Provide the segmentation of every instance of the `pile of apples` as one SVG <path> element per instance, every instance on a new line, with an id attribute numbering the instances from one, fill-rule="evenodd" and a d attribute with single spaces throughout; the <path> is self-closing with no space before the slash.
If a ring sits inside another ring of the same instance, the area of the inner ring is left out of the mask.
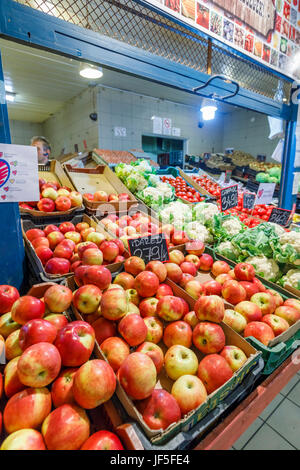
<path id="1" fill-rule="evenodd" d="M 90 193 L 84 193 L 83 196 L 85 198 L 89 201 L 92 202 L 113 202 L 130 201 L 130 196 L 126 193 L 122 193 L 118 194 L 116 193 L 112 193 L 108 194 L 107 192 L 98 190 L 94 194 Z"/>
<path id="2" fill-rule="evenodd" d="M 179 250 L 173 250 L 170 254 L 170 259 L 174 264 L 168 273 L 168 277 L 185 289 L 188 294 L 199 302 L 203 303 L 206 313 L 213 322 L 217 319 L 223 322 L 245 337 L 252 336 L 267 346 L 270 341 L 285 331 L 300 319 L 300 300 L 291 298 L 286 300 L 276 291 L 265 287 L 255 276 L 255 268 L 248 263 L 238 263 L 233 269 L 224 261 L 214 261 L 210 255 L 204 253 L 200 257 L 194 253 L 186 256 Z M 203 283 L 197 277 L 198 270 L 212 273 L 214 278 Z M 224 301 L 233 307 L 225 309 L 223 317 L 219 316 L 223 309 Z M 187 261 L 195 266 L 188 265 Z"/>
<path id="3" fill-rule="evenodd" d="M 105 235 L 89 225 L 87 222 L 80 222 L 75 225 L 71 222 L 63 222 L 58 226 L 51 224 L 46 226 L 43 230 L 35 228 L 26 231 L 26 237 L 31 243 L 36 254 L 43 264 L 45 271 L 50 274 L 58 274 L 63 275 L 73 271 L 82 264 L 89 265 L 107 265 L 124 261 L 125 247 L 119 239 L 107 240 Z"/>
<path id="4" fill-rule="evenodd" d="M 144 421 L 149 428 L 156 430 L 166 429 L 170 425 L 177 422 L 204 402 L 208 395 L 228 381 L 232 376 L 247 360 L 245 353 L 235 345 L 225 345 L 225 335 L 218 318 L 211 322 L 206 312 L 196 302 L 195 311 L 191 311 L 188 303 L 182 298 L 175 295 L 171 287 L 165 282 L 173 263 L 163 263 L 159 261 L 150 261 L 146 266 L 142 258 L 132 256 L 124 261 L 124 271 L 117 274 L 113 281 L 111 274 L 106 267 L 98 267 L 98 276 L 91 285 L 85 282 L 86 274 L 81 266 L 75 272 L 75 282 L 78 288 L 73 295 L 73 307 L 78 318 L 82 318 L 93 326 L 99 347 L 116 374 L 120 384 L 140 412 Z M 170 391 L 156 388 L 158 377 L 161 373 L 167 375 L 172 382 Z M 200 361 L 194 351 L 200 351 L 204 357 Z M 223 308 L 220 318 L 224 316 L 224 301 Z"/>
<path id="5" fill-rule="evenodd" d="M 23 202 L 18 205 L 22 208 L 33 210 L 38 210 L 42 212 L 57 212 L 67 211 L 73 208 L 82 206 L 83 199 L 80 193 L 69 188 L 65 186 L 61 186 L 58 182 L 47 182 L 43 179 L 39 178 L 40 200 L 35 202 L 34 201 L 26 203 Z"/>
<path id="6" fill-rule="evenodd" d="M 186 243 L 189 239 L 185 231 L 175 230 L 173 225 L 169 224 L 166 224 L 160 227 L 158 222 L 154 221 L 151 216 L 139 211 L 138 211 L 130 215 L 125 215 L 119 216 L 115 214 L 110 214 L 101 220 L 101 222 L 109 232 L 120 238 L 127 250 L 128 248 L 128 244 L 127 240 L 130 238 L 138 238 L 142 236 L 148 236 L 155 235 L 161 232 L 165 234 L 167 242 L 169 248 Z"/>
<path id="7" fill-rule="evenodd" d="M 3 411 L 0 415 L 0 435 L 3 424 L 6 435 L 0 450 L 80 450 L 124 449 L 116 435 L 108 431 L 99 431 L 90 435 L 91 427 L 90 419 L 86 410 L 91 410 L 108 401 L 115 391 L 116 383 L 115 375 L 110 365 L 105 360 L 91 359 L 95 341 L 95 333 L 91 325 L 84 321 L 75 321 L 69 322 L 64 313 L 71 305 L 73 295 L 70 289 L 60 285 L 54 284 L 47 288 L 42 299 L 29 295 L 21 296 L 15 287 L 4 285 L 0 286 L 0 352 L 5 352 L 7 362 L 2 376 L 0 372 L 0 395 L 6 398 Z"/>

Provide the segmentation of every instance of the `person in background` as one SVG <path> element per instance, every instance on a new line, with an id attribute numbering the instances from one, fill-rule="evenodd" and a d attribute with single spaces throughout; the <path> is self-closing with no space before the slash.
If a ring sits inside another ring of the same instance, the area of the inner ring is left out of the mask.
<path id="1" fill-rule="evenodd" d="M 31 146 L 33 146 L 37 147 L 38 157 L 38 164 L 48 165 L 50 164 L 50 160 L 51 148 L 50 144 L 46 138 L 41 136 L 33 136 L 31 140 Z"/>

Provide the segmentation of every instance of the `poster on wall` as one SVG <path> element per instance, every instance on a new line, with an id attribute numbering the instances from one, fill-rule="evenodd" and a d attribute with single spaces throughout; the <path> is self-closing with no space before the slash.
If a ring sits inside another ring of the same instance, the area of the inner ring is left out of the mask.
<path id="1" fill-rule="evenodd" d="M 9 202 L 34 201 L 39 201 L 39 189 L 38 162 L 37 151 L 36 147 L 19 145 L 0 144 L 0 202 L 3 203 Z"/>
<path id="2" fill-rule="evenodd" d="M 300 48 L 300 0 L 147 0 L 147 3 L 154 5 L 188 24 L 193 26 L 209 35 L 254 58 L 260 62 L 293 78 L 300 78 L 295 76 L 295 65 L 299 64 L 299 59 L 292 60 L 296 53 Z"/>

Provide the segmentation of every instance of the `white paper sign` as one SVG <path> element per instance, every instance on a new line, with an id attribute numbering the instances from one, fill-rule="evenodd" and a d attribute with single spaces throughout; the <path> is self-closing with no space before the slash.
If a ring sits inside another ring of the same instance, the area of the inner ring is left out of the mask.
<path id="1" fill-rule="evenodd" d="M 153 116 L 152 121 L 153 119 L 153 133 L 156 134 L 162 134 L 163 132 L 163 121 L 161 117 Z"/>
<path id="2" fill-rule="evenodd" d="M 126 137 L 127 131 L 126 133 L 126 128 L 120 127 L 114 127 L 114 135 L 117 137 Z"/>
<path id="3" fill-rule="evenodd" d="M 172 135 L 175 136 L 180 136 L 181 134 L 181 130 L 182 129 L 178 128 L 173 127 L 172 130 Z"/>
<path id="4" fill-rule="evenodd" d="M 39 186 L 38 165 L 37 148 L 32 146 L 28 146 L 4 144 L 0 144 L 0 202 L 14 202 L 39 201 Z"/>
<path id="5" fill-rule="evenodd" d="M 256 204 L 268 204 L 272 202 L 274 191 L 275 191 L 276 183 L 260 183 L 257 193 Z"/>
<path id="6" fill-rule="evenodd" d="M 169 118 L 163 118 L 163 134 L 166 135 L 171 135 L 172 129 L 172 120 Z"/>

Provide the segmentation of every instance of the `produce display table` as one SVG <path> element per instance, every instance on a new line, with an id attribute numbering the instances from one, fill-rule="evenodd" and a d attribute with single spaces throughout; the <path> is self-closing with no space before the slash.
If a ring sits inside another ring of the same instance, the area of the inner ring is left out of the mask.
<path id="1" fill-rule="evenodd" d="M 194 450 L 229 450 L 234 443 L 247 429 L 287 384 L 300 369 L 300 360 L 292 362 L 293 355 L 288 358 L 284 363 L 269 376 L 229 415 L 216 427 L 198 444 Z M 298 349 L 298 357 L 300 356 L 300 350 Z"/>

